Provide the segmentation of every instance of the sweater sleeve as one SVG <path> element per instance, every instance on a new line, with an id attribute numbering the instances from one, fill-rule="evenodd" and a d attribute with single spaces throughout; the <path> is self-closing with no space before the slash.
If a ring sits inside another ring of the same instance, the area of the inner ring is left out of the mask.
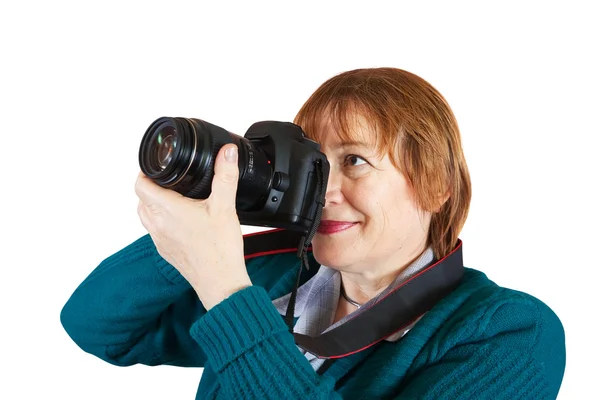
<path id="1" fill-rule="evenodd" d="M 322 377 L 315 372 L 308 361 L 296 347 L 293 336 L 289 331 L 282 317 L 277 311 L 263 288 L 256 286 L 251 286 L 235 293 L 214 307 L 192 326 L 190 333 L 204 351 L 210 363 L 219 377 L 219 382 L 225 398 L 262 399 L 297 399 L 301 398 L 338 399 L 342 398 L 334 390 L 334 380 L 329 377 Z"/>
<path id="2" fill-rule="evenodd" d="M 203 366 L 207 357 L 188 333 L 193 322 L 206 312 L 191 286 L 174 268 L 159 255 L 150 236 L 146 235 L 104 260 L 77 288 L 62 309 L 60 316 L 63 327 L 75 343 L 83 350 L 115 365 L 126 366 L 139 363 L 149 365 L 166 364 L 184 366 Z"/>
<path id="3" fill-rule="evenodd" d="M 442 344 L 437 350 L 438 354 L 431 353 L 423 355 L 429 361 L 423 369 L 407 377 L 408 381 L 397 399 L 465 399 L 469 398 L 501 400 L 506 399 L 540 400 L 545 399 L 556 399 L 564 374 L 566 354 L 564 330 L 560 321 L 550 308 L 531 296 L 511 290 L 513 300 L 493 303 L 480 307 L 480 313 L 473 318 L 469 318 L 469 326 L 459 327 L 468 333 L 468 339 L 446 350 Z"/>

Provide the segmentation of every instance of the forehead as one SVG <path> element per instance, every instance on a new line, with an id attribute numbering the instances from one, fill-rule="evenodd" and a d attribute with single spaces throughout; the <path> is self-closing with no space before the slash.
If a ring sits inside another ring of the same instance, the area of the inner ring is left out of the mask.
<path id="1" fill-rule="evenodd" d="M 325 114 L 320 120 L 314 133 L 315 139 L 323 147 L 327 147 L 333 149 L 342 149 L 350 147 L 363 147 L 375 150 L 378 146 L 379 138 L 377 127 L 366 117 L 357 113 L 352 113 L 341 116 L 337 116 L 330 114 Z"/>

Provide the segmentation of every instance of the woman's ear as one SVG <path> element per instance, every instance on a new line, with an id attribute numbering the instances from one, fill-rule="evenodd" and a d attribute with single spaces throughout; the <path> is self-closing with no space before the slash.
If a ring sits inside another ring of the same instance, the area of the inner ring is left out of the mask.
<path id="1" fill-rule="evenodd" d="M 437 205 L 432 212 L 435 213 L 439 213 L 442 208 L 449 198 L 451 194 L 451 189 L 448 188 L 445 193 L 439 196 L 436 203 Z"/>

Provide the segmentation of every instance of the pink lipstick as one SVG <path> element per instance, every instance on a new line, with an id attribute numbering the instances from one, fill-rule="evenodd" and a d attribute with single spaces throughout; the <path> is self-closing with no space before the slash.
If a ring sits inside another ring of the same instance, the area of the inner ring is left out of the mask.
<path id="1" fill-rule="evenodd" d="M 317 231 L 318 233 L 325 234 L 331 234 L 345 230 L 350 228 L 359 223 L 355 222 L 336 221 L 328 220 L 322 220 Z"/>

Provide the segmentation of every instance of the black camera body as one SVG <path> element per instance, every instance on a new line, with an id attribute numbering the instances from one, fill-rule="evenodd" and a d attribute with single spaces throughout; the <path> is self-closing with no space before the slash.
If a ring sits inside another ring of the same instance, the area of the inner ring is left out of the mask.
<path id="1" fill-rule="evenodd" d="M 325 155 L 321 152 L 319 144 L 305 137 L 301 128 L 297 125 L 291 123 L 272 121 L 255 122 L 243 136 L 270 157 L 274 172 L 272 180 L 271 188 L 262 209 L 254 211 L 238 211 L 241 224 L 278 227 L 289 229 L 305 231 L 309 230 L 317 214 L 317 207 L 324 205 L 324 200 L 329 172 L 329 164 Z M 317 170 L 317 164 L 321 164 L 321 170 Z M 239 183 L 247 183 L 242 178 Z M 322 174 L 320 181 L 318 174 Z"/>
<path id="2" fill-rule="evenodd" d="M 162 117 L 153 122 L 145 133 L 140 146 L 139 161 L 142 172 L 159 185 L 172 189 L 187 197 L 201 199 L 207 198 L 210 194 L 216 156 L 221 147 L 229 142 L 238 145 L 238 160 L 239 176 L 236 200 L 236 209 L 241 225 L 263 226 L 288 229 L 307 233 L 314 224 L 318 225 L 324 200 L 329 172 L 329 164 L 326 157 L 320 150 L 319 144 L 307 138 L 299 126 L 289 122 L 265 121 L 254 123 L 242 137 L 200 119 Z"/>

